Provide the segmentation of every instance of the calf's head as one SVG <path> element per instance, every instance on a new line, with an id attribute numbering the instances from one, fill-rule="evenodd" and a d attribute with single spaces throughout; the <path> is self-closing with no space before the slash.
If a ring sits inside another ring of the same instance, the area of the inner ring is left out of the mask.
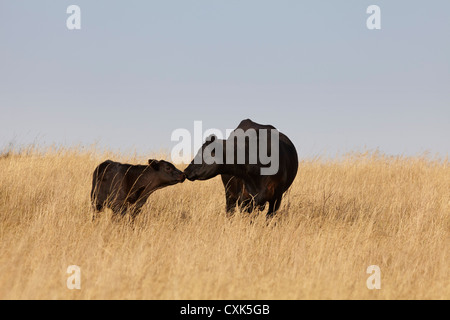
<path id="1" fill-rule="evenodd" d="M 149 159 L 148 163 L 153 170 L 157 172 L 157 176 L 161 185 L 171 185 L 184 182 L 186 178 L 185 174 L 181 171 L 177 169 L 174 165 L 168 162 L 163 160 L 159 160 Z"/>

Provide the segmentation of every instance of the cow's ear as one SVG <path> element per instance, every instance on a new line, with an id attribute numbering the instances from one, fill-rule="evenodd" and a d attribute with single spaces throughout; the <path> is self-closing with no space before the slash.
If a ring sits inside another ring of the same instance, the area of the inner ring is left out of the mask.
<path id="1" fill-rule="evenodd" d="M 148 161 L 150 167 L 154 169 L 155 170 L 159 170 L 159 164 L 160 164 L 158 160 L 150 159 Z"/>
<path id="2" fill-rule="evenodd" d="M 213 142 L 217 139 L 216 135 L 212 134 L 212 136 L 211 134 L 207 140 L 211 142 Z"/>

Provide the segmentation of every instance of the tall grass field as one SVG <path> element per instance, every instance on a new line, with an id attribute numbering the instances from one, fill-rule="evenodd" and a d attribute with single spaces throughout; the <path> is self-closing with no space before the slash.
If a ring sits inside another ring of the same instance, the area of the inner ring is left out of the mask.
<path id="1" fill-rule="evenodd" d="M 160 155 L 139 156 L 113 153 L 94 149 L 55 149 L 4 152 L 0 159 L 0 299 L 450 299 L 449 263 L 450 243 L 450 170 L 448 159 L 434 158 L 426 155 L 411 157 L 391 157 L 375 152 L 351 154 L 333 159 L 305 159 L 300 161 L 298 174 L 294 183 L 284 197 L 280 210 L 273 219 L 266 219 L 264 212 L 251 215 L 239 212 L 231 217 L 226 216 L 224 190 L 219 176 L 209 181 L 187 182 L 159 190 L 152 194 L 142 212 L 132 224 L 127 218 L 116 220 L 108 210 L 93 222 L 90 200 L 92 173 L 98 164 L 107 159 L 136 164 L 145 164 L 148 158 L 165 158 Z M 80 266 L 82 288 L 70 290 L 67 285 L 71 273 L 66 270 L 72 265 Z M 380 289 L 369 289 L 367 267 L 377 265 L 380 271 Z"/>

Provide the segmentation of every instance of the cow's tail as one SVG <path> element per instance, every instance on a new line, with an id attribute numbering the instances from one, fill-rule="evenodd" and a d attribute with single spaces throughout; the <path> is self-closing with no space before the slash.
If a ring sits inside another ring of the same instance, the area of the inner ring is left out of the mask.
<path id="1" fill-rule="evenodd" d="M 92 180 L 91 199 L 92 206 L 95 212 L 96 211 L 102 211 L 103 207 L 104 204 L 98 198 L 99 190 L 105 175 L 106 171 L 107 168 L 112 164 L 112 160 L 108 160 L 97 166 L 97 167 L 94 171 Z"/>

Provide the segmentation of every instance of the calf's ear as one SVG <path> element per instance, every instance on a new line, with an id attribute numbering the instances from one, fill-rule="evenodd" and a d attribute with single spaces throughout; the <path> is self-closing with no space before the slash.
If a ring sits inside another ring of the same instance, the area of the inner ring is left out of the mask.
<path id="1" fill-rule="evenodd" d="M 160 164 L 158 160 L 150 159 L 148 161 L 150 167 L 154 169 L 155 170 L 159 170 L 159 164 Z"/>

